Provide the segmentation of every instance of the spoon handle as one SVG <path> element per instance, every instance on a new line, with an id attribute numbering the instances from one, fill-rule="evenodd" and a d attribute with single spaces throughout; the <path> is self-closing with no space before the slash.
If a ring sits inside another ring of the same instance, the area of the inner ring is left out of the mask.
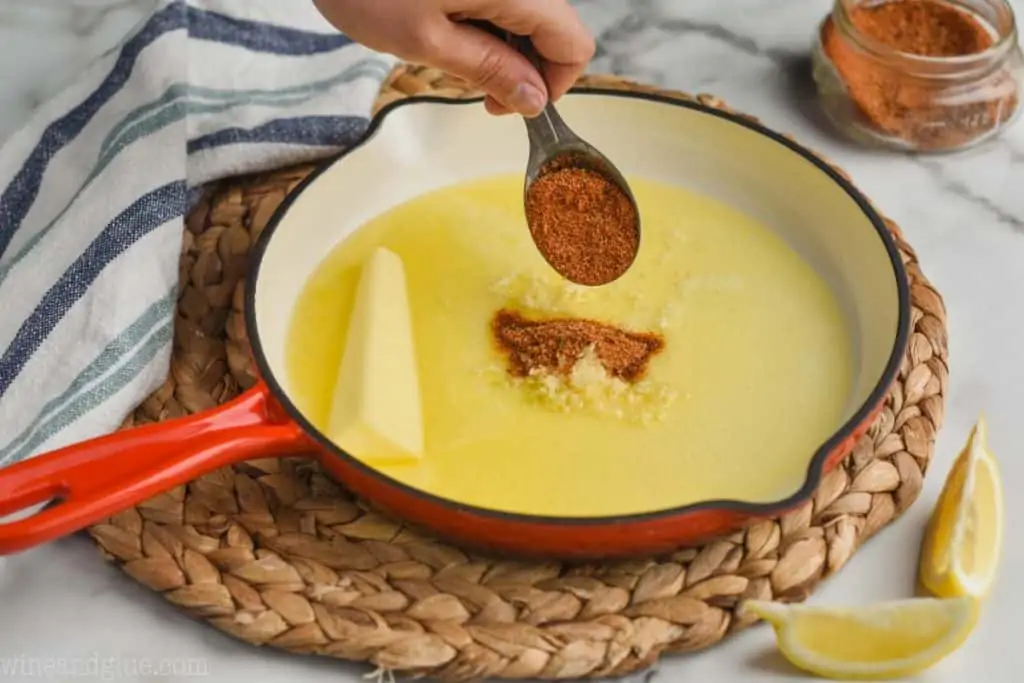
<path id="1" fill-rule="evenodd" d="M 541 163 L 546 159 L 550 159 L 568 148 L 578 148 L 583 144 L 561 117 L 550 99 L 540 115 L 533 118 L 523 117 L 527 131 L 530 149 L 527 174 L 531 179 L 539 173 Z M 521 36 L 503 29 L 490 22 L 481 20 L 467 20 L 466 23 L 487 32 L 505 42 L 528 60 L 544 80 L 544 61 L 528 36 Z"/>
<path id="2" fill-rule="evenodd" d="M 531 118 L 524 117 L 531 149 L 531 160 L 551 157 L 568 143 L 577 142 L 577 136 L 564 122 L 553 103 L 549 100 L 539 116 Z M 525 57 L 539 72 L 544 77 L 543 61 L 529 37 L 520 36 L 505 31 L 505 41 Z"/>

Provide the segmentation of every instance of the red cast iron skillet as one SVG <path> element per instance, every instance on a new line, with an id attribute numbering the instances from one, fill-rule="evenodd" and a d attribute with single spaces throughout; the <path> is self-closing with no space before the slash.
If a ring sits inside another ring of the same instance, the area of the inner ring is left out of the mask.
<path id="1" fill-rule="evenodd" d="M 613 517 L 563 518 L 504 513 L 447 500 L 389 478 L 336 447 L 301 414 L 285 392 L 280 363 L 270 362 L 258 318 L 260 284 L 267 277 L 266 257 L 297 203 L 324 177 L 357 162 L 373 166 L 375 156 L 394 156 L 390 171 L 377 164 L 384 187 L 390 174 L 425 173 L 425 167 L 402 161 L 408 141 L 441 138 L 426 169 L 437 171 L 439 186 L 461 178 L 445 178 L 446 170 L 481 165 L 469 174 L 522 170 L 525 163 L 525 136 L 520 129 L 505 131 L 513 123 L 488 117 L 476 100 L 415 99 L 394 103 L 375 116 L 361 142 L 320 167 L 286 199 L 254 246 L 247 287 L 246 325 L 261 382 L 224 406 L 195 415 L 115 433 L 24 461 L 0 471 L 0 519 L 48 501 L 54 503 L 27 517 L 0 524 L 0 554 L 14 553 L 68 535 L 213 470 L 248 459 L 315 455 L 327 472 L 362 497 L 399 518 L 463 545 L 516 555 L 583 559 L 660 552 L 731 531 L 757 519 L 777 516 L 809 500 L 824 474 L 845 458 L 881 408 L 906 350 L 910 320 L 909 289 L 900 255 L 882 219 L 851 184 L 804 147 L 746 118 L 696 103 L 649 95 L 583 88 L 572 92 L 559 106 L 579 133 L 607 152 L 626 172 L 657 173 L 686 165 L 703 165 L 696 179 L 721 175 L 754 188 L 765 186 L 762 202 L 771 203 L 788 175 L 804 185 L 786 189 L 794 214 L 820 216 L 820 236 L 808 227 L 806 251 L 823 255 L 854 291 L 847 302 L 853 327 L 861 327 L 862 362 L 873 352 L 875 372 L 862 385 L 844 423 L 809 457 L 805 481 L 789 496 L 767 504 L 735 500 L 709 500 L 676 508 Z M 511 145 L 522 145 L 521 153 L 497 153 Z M 290 274 L 303 281 L 309 271 Z M 881 318 L 869 309 L 886 308 Z M 830 223 L 853 225 L 844 231 Z"/>

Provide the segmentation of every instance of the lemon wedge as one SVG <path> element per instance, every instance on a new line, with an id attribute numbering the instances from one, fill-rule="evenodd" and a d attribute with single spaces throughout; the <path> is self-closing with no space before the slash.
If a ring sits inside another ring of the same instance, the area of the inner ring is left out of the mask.
<path id="1" fill-rule="evenodd" d="M 921 672 L 938 662 L 963 644 L 977 622 L 979 610 L 978 601 L 971 597 L 950 599 L 918 598 L 847 607 L 788 605 L 764 601 L 748 601 L 743 604 L 744 609 L 770 623 L 774 630 L 779 649 L 789 662 L 803 670 L 827 678 L 846 680 L 880 680 L 900 678 Z"/>
<path id="2" fill-rule="evenodd" d="M 986 428 L 984 419 L 979 419 L 948 475 L 927 527 L 919 561 L 919 576 L 924 587 L 938 597 L 957 597 L 967 595 L 982 599 L 988 594 L 994 580 L 1001 550 L 1004 520 L 1002 487 L 998 464 L 986 447 Z"/>

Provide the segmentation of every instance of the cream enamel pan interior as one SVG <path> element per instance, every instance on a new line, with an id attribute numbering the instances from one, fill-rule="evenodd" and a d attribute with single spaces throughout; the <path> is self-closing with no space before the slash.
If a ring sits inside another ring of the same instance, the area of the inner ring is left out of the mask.
<path id="1" fill-rule="evenodd" d="M 802 147 L 744 118 L 693 103 L 633 93 L 581 90 L 568 94 L 558 105 L 565 119 L 583 137 L 605 152 L 626 174 L 683 186 L 741 209 L 783 237 L 824 278 L 837 297 L 853 339 L 854 377 L 843 416 L 834 434 L 816 453 L 808 453 L 807 478 L 794 484 L 793 495 L 770 505 L 723 499 L 616 520 L 620 521 L 678 514 L 681 510 L 720 507 L 756 516 L 773 514 L 803 501 L 814 491 L 832 451 L 864 428 L 894 379 L 906 347 L 909 324 L 909 293 L 902 261 L 882 220 L 849 182 Z M 334 448 L 290 404 L 285 358 L 289 319 L 306 279 L 331 249 L 364 222 L 413 197 L 443 187 L 499 173 L 523 172 L 529 150 L 522 120 L 512 116 L 495 118 L 470 102 L 420 98 L 391 105 L 376 118 L 362 143 L 317 171 L 281 208 L 257 244 L 248 304 L 249 325 L 259 370 L 288 411 L 320 444 L 372 478 L 387 480 L 387 486 L 474 516 L 558 524 L 611 523 L 611 519 L 559 519 L 505 514 L 446 501 L 386 478 Z"/>

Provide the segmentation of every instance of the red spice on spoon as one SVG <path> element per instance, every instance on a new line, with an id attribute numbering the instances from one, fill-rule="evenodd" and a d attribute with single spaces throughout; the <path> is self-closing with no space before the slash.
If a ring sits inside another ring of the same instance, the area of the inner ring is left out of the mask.
<path id="1" fill-rule="evenodd" d="M 570 158 L 569 163 L 552 168 L 539 176 L 529 187 L 526 197 L 527 221 L 534 241 L 541 253 L 557 272 L 577 284 L 595 286 L 606 284 L 620 277 L 632 264 L 639 246 L 639 235 L 636 212 L 632 201 L 619 187 L 597 171 L 572 165 Z"/>

